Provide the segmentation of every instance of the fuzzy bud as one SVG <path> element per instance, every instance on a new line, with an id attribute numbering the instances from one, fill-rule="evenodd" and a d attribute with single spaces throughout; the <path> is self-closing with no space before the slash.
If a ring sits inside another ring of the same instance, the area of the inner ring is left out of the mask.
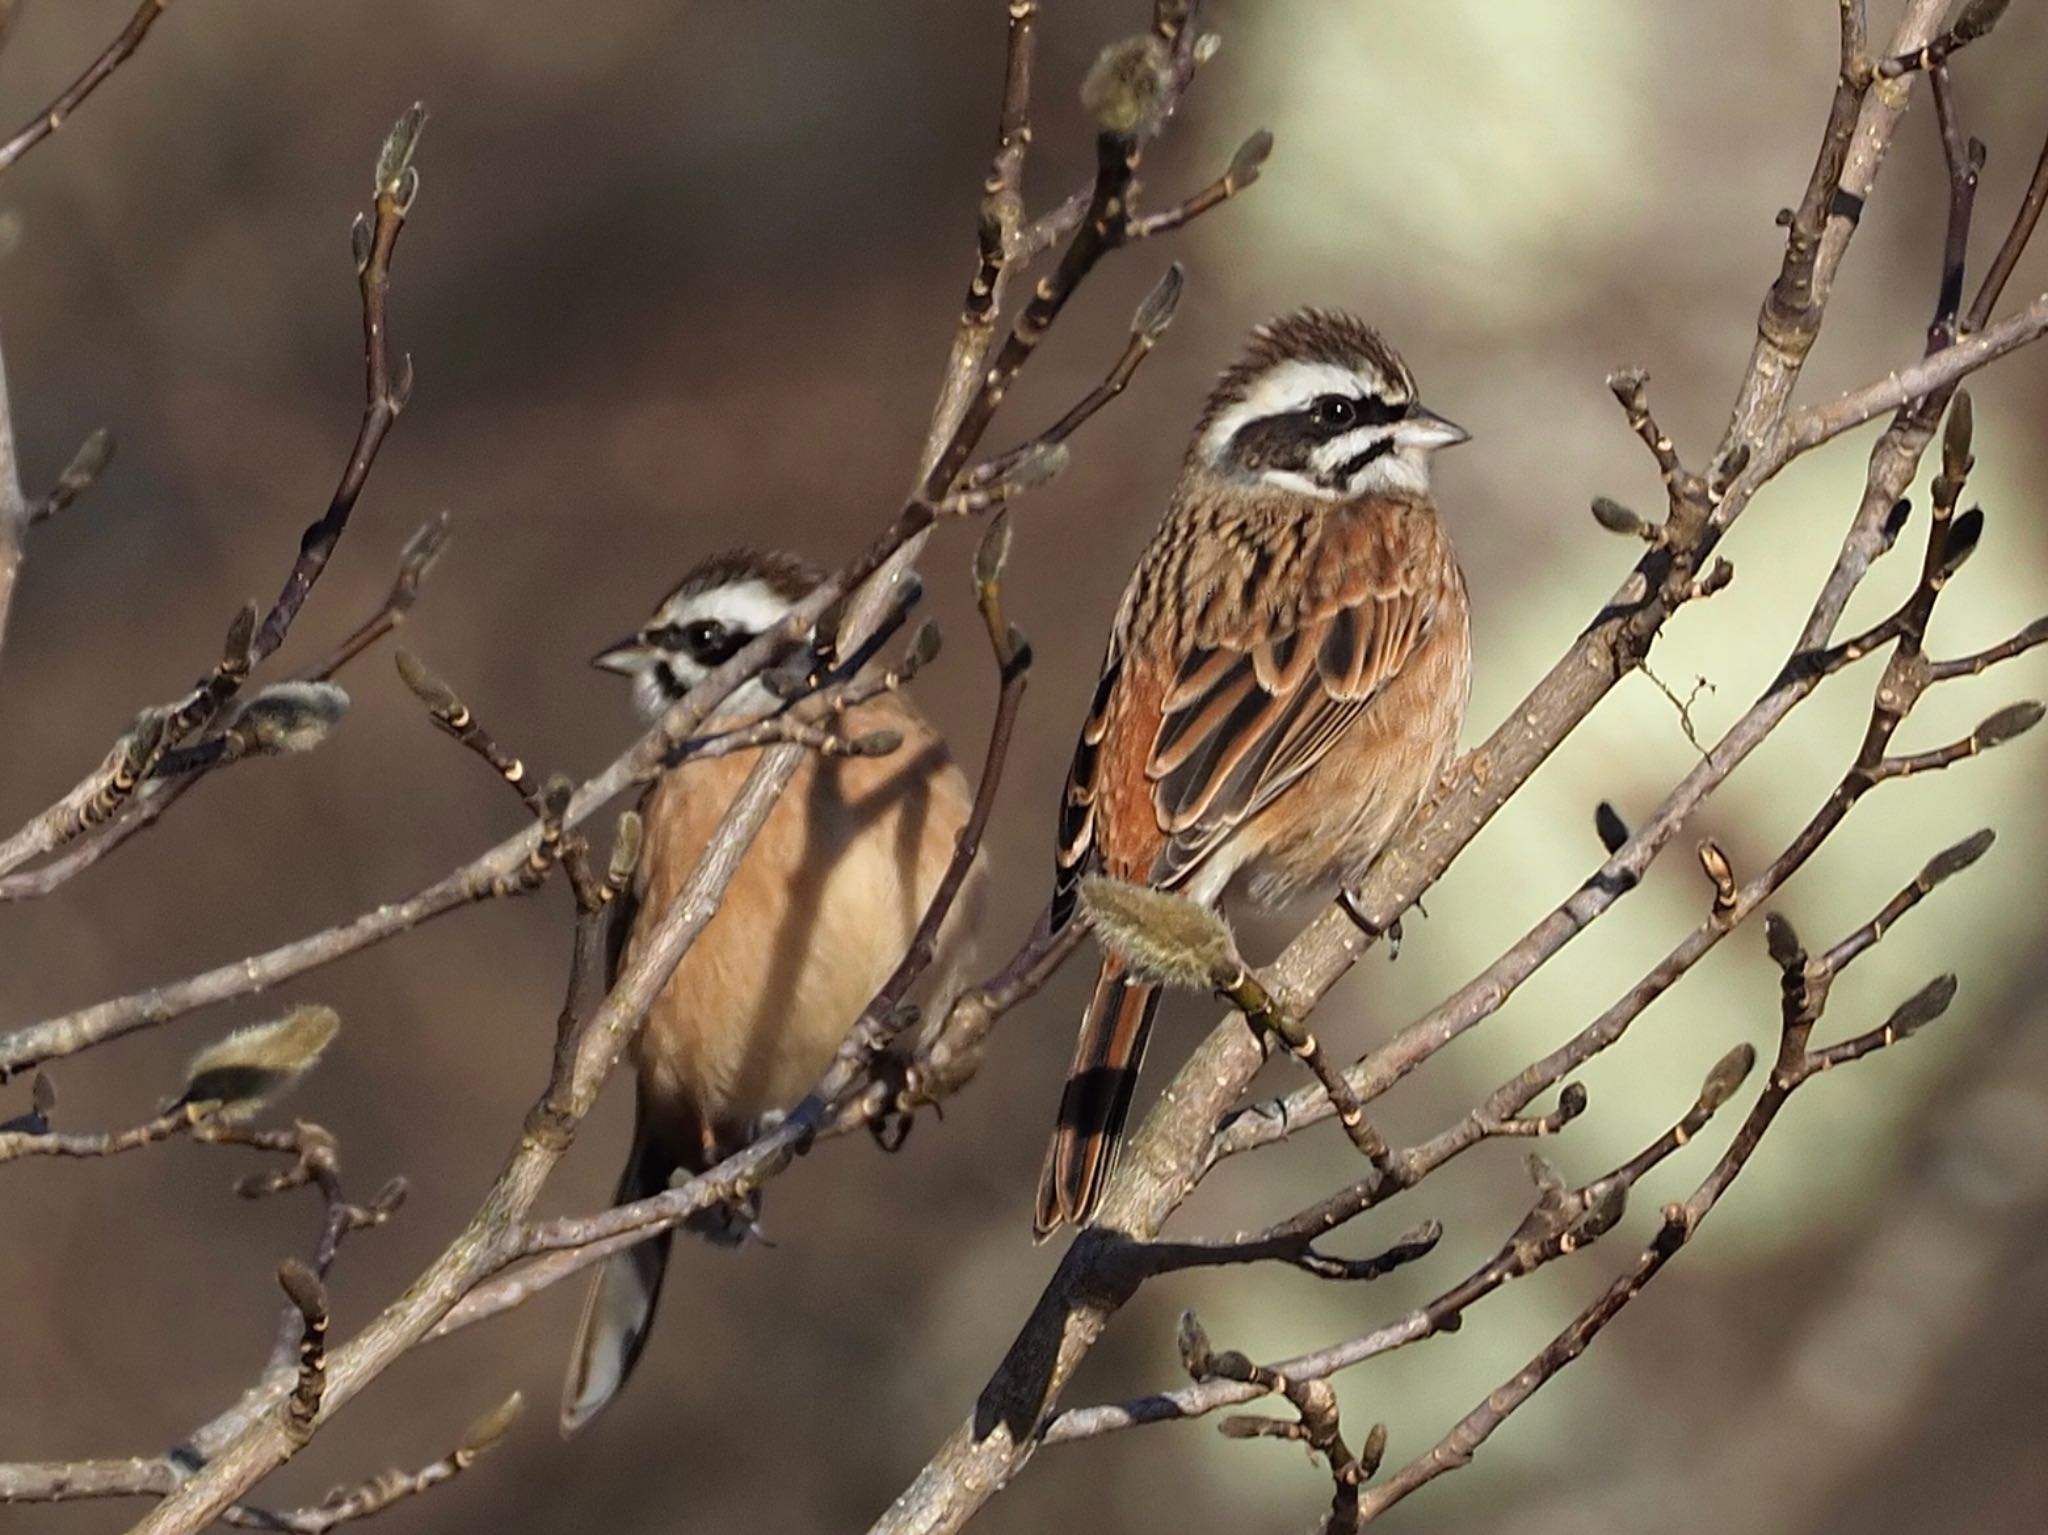
<path id="1" fill-rule="evenodd" d="M 1001 579 L 1011 548 L 1011 528 L 1007 512 L 999 509 L 991 519 L 977 547 L 973 564 L 973 578 L 978 588 L 994 587 Z"/>
<path id="2" fill-rule="evenodd" d="M 1895 1009 L 1883 1027 L 1894 1037 L 1901 1039 L 1909 1037 L 1940 1017 L 1952 1003 L 1958 989 L 1957 977 L 1951 973 L 1936 977 Z"/>
<path id="3" fill-rule="evenodd" d="M 1711 1114 L 1727 1103 L 1741 1087 L 1755 1066 L 1757 1056 L 1753 1046 L 1745 1041 L 1731 1049 L 1719 1059 L 1704 1079 L 1697 1103 L 1703 1111 Z"/>
<path id="4" fill-rule="evenodd" d="M 280 1019 L 240 1029 L 198 1052 L 187 1066 L 185 1087 L 172 1108 L 187 1107 L 226 1122 L 248 1121 L 272 1104 L 316 1065 L 338 1032 L 339 1018 L 331 1007 L 309 1005 L 295 1008 Z"/>
<path id="5" fill-rule="evenodd" d="M 1995 834 L 1990 828 L 1984 828 L 1937 854 L 1923 867 L 1918 882 L 1930 889 L 1971 866 L 1987 852 L 1995 841 Z"/>
<path id="6" fill-rule="evenodd" d="M 347 711 L 351 702 L 345 690 L 332 682 L 288 681 L 268 685 L 250 698 L 234 715 L 228 728 L 245 738 L 249 752 L 259 755 L 295 754 L 309 751 L 321 744 Z"/>
<path id="7" fill-rule="evenodd" d="M 1954 575 L 1975 551 L 1983 532 L 1985 519 L 1981 508 L 1973 507 L 1955 518 L 1944 539 L 1939 560 L 1939 574 L 1943 580 Z"/>
<path id="8" fill-rule="evenodd" d="M 1768 912 L 1764 920 L 1767 951 L 1772 959 L 1783 970 L 1790 970 L 1804 967 L 1807 957 L 1805 949 L 1789 920 L 1775 912 Z"/>
<path id="9" fill-rule="evenodd" d="M 1226 178 L 1234 190 L 1241 190 L 1256 180 L 1274 147 L 1274 139 L 1270 130 L 1258 129 L 1243 141 L 1233 155 L 1226 172 Z"/>
<path id="10" fill-rule="evenodd" d="M 394 652 L 394 663 L 403 682 L 432 713 L 448 717 L 461 711 L 462 705 L 452 689 L 434 673 L 410 650 L 400 647 Z"/>
<path id="11" fill-rule="evenodd" d="M 460 1440 L 458 1453 L 473 1457 L 491 1449 L 512 1429 L 524 1411 L 524 1395 L 516 1389 L 499 1404 L 476 1419 L 465 1429 Z"/>
<path id="12" fill-rule="evenodd" d="M 943 647 L 943 636 L 941 628 L 935 620 L 926 618 L 914 633 L 903 660 L 903 669 L 907 672 L 914 672 L 928 665 L 940 655 Z"/>
<path id="13" fill-rule="evenodd" d="M 1622 820 L 1622 815 L 1608 799 L 1593 805 L 1593 834 L 1612 856 L 1622 850 L 1622 845 L 1628 841 L 1628 823 Z"/>
<path id="14" fill-rule="evenodd" d="M 1959 45 L 1972 42 L 1988 34 L 1999 21 L 2008 7 L 2009 0 L 1971 0 L 1962 9 L 1951 29 Z M 1958 403 L 1963 403 L 1967 397 L 1959 392 Z"/>
<path id="15" fill-rule="evenodd" d="M 1640 515 L 1613 498 L 1599 495 L 1591 503 L 1592 515 L 1602 528 L 1623 536 L 1643 536 L 1649 528 Z"/>
<path id="16" fill-rule="evenodd" d="M 375 190 L 378 195 L 391 195 L 408 204 L 417 182 L 413 161 L 427 115 L 423 103 L 416 102 L 401 115 L 383 141 L 375 169 Z"/>
<path id="17" fill-rule="evenodd" d="M 409 599 L 416 594 L 419 586 L 445 551 L 450 541 L 451 515 L 445 508 L 415 532 L 401 550 L 396 589 Z"/>
<path id="18" fill-rule="evenodd" d="M 1218 914 L 1184 897 L 1099 875 L 1083 880 L 1080 895 L 1082 911 L 1102 946 L 1125 964 L 1138 980 L 1203 991 L 1244 970 L 1229 929 Z"/>
<path id="19" fill-rule="evenodd" d="M 1133 317 L 1131 331 L 1151 343 L 1156 343 L 1172 321 L 1185 288 L 1184 270 L 1178 261 L 1171 264 L 1141 302 Z"/>
<path id="20" fill-rule="evenodd" d="M 1149 32 L 1111 44 L 1102 51 L 1084 79 L 1081 101 L 1103 132 L 1127 137 L 1146 134 L 1155 129 L 1169 99 L 1174 71 L 1168 46 Z"/>
<path id="21" fill-rule="evenodd" d="M 1972 735 L 1979 749 L 1987 750 L 2005 743 L 2029 731 L 2039 723 L 2044 716 L 2044 705 L 2038 701 L 2029 700 L 2009 706 L 1996 712 L 1981 723 Z"/>
<path id="22" fill-rule="evenodd" d="M 878 729 L 853 738 L 846 743 L 848 755 L 864 757 L 881 757 L 891 755 L 903 745 L 903 734 L 896 729 Z"/>

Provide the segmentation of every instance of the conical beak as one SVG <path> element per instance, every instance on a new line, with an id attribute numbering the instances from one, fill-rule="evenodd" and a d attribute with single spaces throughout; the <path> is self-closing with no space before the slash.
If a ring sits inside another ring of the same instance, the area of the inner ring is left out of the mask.
<path id="1" fill-rule="evenodd" d="M 1461 426 L 1417 404 L 1412 407 L 1401 423 L 1401 434 L 1409 444 L 1431 451 L 1461 444 L 1471 440 L 1471 433 Z"/>
<path id="2" fill-rule="evenodd" d="M 596 668 L 627 676 L 635 676 L 647 670 L 656 663 L 657 655 L 640 637 L 634 636 L 606 648 L 593 657 L 590 664 Z"/>

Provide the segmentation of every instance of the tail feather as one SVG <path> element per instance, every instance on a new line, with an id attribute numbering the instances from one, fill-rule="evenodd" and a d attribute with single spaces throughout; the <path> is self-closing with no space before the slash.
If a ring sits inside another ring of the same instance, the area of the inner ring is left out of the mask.
<path id="1" fill-rule="evenodd" d="M 1095 1213 L 1118 1151 L 1159 997 L 1155 987 L 1125 979 L 1120 964 L 1105 963 L 1083 1017 L 1073 1065 L 1064 1088 L 1058 1120 L 1040 1175 L 1034 1224 L 1041 1240 L 1065 1221 L 1084 1225 Z"/>
<path id="2" fill-rule="evenodd" d="M 587 1425 L 623 1387 L 641 1355 L 652 1322 L 671 1248 L 672 1232 L 664 1231 L 613 1256 L 600 1267 L 591 1287 L 579 1326 L 563 1394 L 560 1423 L 564 1437 L 571 1437 Z M 615 1195 L 615 1203 L 626 1203 L 664 1191 L 679 1163 L 649 1134 L 644 1117 L 637 1119 L 633 1148 Z"/>

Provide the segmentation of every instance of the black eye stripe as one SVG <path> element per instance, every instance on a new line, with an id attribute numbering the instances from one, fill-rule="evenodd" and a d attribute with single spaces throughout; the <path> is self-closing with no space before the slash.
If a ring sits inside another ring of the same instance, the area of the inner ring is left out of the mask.
<path id="1" fill-rule="evenodd" d="M 710 666 L 719 664 L 728 659 L 744 647 L 751 637 L 744 629 L 731 628 L 707 621 L 689 626 L 691 632 L 686 634 L 685 642 L 694 658 L 701 664 Z"/>
<path id="2" fill-rule="evenodd" d="M 1393 402 L 1374 395 L 1357 396 L 1328 393 L 1300 407 L 1249 420 L 1236 430 L 1220 457 L 1242 471 L 1257 474 L 1275 472 L 1307 474 L 1320 479 L 1324 474 L 1316 468 L 1315 456 L 1329 445 L 1407 419 L 1413 406 L 1406 397 Z M 1372 449 L 1359 464 L 1367 463 L 1393 449 L 1391 443 Z M 1340 401 L 1345 410 L 1333 412 L 1328 407 Z"/>
<path id="3" fill-rule="evenodd" d="M 1405 399 L 1392 402 L 1373 396 L 1349 397 L 1352 418 L 1340 426 L 1324 426 L 1318 417 L 1323 402 L 1317 401 L 1294 415 L 1310 430 L 1333 436 L 1363 426 L 1387 425 L 1405 418 L 1410 412 L 1411 402 Z"/>
<path id="4" fill-rule="evenodd" d="M 644 637 L 647 642 L 664 651 L 685 654 L 700 665 L 710 666 L 720 664 L 738 652 L 753 636 L 743 628 L 722 624 L 715 620 L 701 619 L 685 624 L 673 623 L 648 630 Z"/>

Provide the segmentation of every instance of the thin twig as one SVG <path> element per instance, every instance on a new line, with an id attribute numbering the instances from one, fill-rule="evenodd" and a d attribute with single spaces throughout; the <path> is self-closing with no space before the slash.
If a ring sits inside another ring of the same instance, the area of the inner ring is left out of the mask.
<path id="1" fill-rule="evenodd" d="M 1038 930 L 1001 970 L 957 998 L 937 1038 L 920 1044 L 900 1087 L 872 1079 L 873 1055 L 865 1029 L 852 1029 L 822 1081 L 790 1116 L 714 1167 L 657 1195 L 591 1215 L 533 1223 L 521 1239 L 520 1252 L 532 1260 L 498 1273 L 469 1292 L 427 1336 L 437 1338 L 496 1315 L 705 1209 L 745 1198 L 790 1165 L 797 1153 L 811 1144 L 873 1126 L 882 1115 L 906 1112 L 956 1091 L 971 1077 L 982 1039 L 996 1020 L 1034 995 L 1080 939 L 1079 927 L 1072 925 L 1056 936 Z"/>
<path id="2" fill-rule="evenodd" d="M 1889 778 L 1962 760 L 1987 744 L 1982 730 L 1942 750 L 1939 760 L 1887 759 L 1887 745 L 1905 717 L 1940 676 L 1964 674 L 1924 662 L 1919 647 L 1945 576 L 1946 514 L 1930 517 L 1921 581 L 1879 628 L 1900 650 L 1873 689 L 1869 725 L 1851 765 L 1821 808 L 1778 857 L 1755 878 L 1738 888 L 1717 878 L 1713 906 L 1706 919 L 1621 999 L 1570 1041 L 1508 1083 L 1460 1133 L 1465 1146 L 1477 1143 L 1486 1121 L 1518 1113 L 1529 1101 L 1619 1039 L 1630 1023 L 1797 872 L 1870 789 Z M 1702 798 L 1826 676 L 1866 652 L 1842 646 L 1825 652 L 1797 652 L 1768 690 L 1673 792 L 1578 890 L 1485 970 L 1346 1074 L 1353 1088 L 1366 1101 L 1387 1090 L 1456 1037 L 1499 1010 L 1509 996 L 1598 916 L 1639 883 L 1651 858 L 1685 822 Z M 1234 1155 L 1313 1124 L 1333 1112 L 1329 1099 L 1311 1091 L 1234 1116 L 1215 1136 L 1211 1157 Z M 1969 447 L 1967 397 L 1958 398 L 1945 448 L 1945 473 L 1934 504 L 1952 506 L 1960 494 Z M 1830 581 L 1806 631 L 1825 633 L 1854 584 Z M 1997 649 L 2001 660 L 2031 648 L 2024 635 Z M 1855 558 L 1853 537 L 1840 559 Z"/>
<path id="3" fill-rule="evenodd" d="M 1896 1043 L 1939 1015 L 1953 994 L 1952 977 L 1936 983 L 1904 1003 L 1884 1026 L 1830 1051 L 1808 1051 L 1806 1041 L 1826 999 L 1826 988 L 1836 971 L 1812 961 L 1787 928 L 1772 949 L 1784 980 L 1780 1049 L 1765 1088 L 1722 1157 L 1689 1198 L 1663 1207 L 1661 1229 L 1633 1266 L 1511 1378 L 1489 1394 L 1428 1451 L 1418 1456 L 1360 1499 L 1361 1520 L 1368 1522 L 1440 1475 L 1468 1464 L 1479 1447 L 1542 1386 L 1583 1353 L 1587 1346 L 1689 1241 L 1750 1160 L 1792 1093 L 1828 1067 Z"/>
<path id="4" fill-rule="evenodd" d="M 391 255 L 419 187 L 413 162 L 425 111 L 415 104 L 388 133 L 378 157 L 373 220 L 357 219 L 356 248 L 365 340 L 366 404 L 357 438 L 327 511 L 303 532 L 298 555 L 275 602 L 261 620 L 238 618 L 221 663 L 181 701 L 146 712 L 96 771 L 0 845 L 0 874 L 6 874 L 107 822 L 145 780 L 162 751 L 182 745 L 190 734 L 210 723 L 235 696 L 252 671 L 279 648 L 338 544 L 387 434 L 411 391 L 412 374 L 408 358 L 394 377 L 388 350 L 386 310 Z M 4 525 L 15 519 L 0 511 L 0 605 L 11 584 Z"/>
<path id="5" fill-rule="evenodd" d="M 1653 1167 L 1696 1134 L 1740 1086 L 1754 1062 L 1754 1053 L 1744 1046 L 1716 1065 L 1685 1116 L 1641 1153 L 1584 1185 L 1569 1188 L 1540 1158 L 1530 1158 L 1539 1196 L 1502 1249 L 1430 1301 L 1395 1320 L 1358 1337 L 1264 1367 L 1261 1379 L 1232 1375 L 1197 1380 L 1194 1386 L 1113 1405 L 1066 1410 L 1050 1419 L 1039 1436 L 1047 1444 L 1070 1442 L 1148 1423 L 1183 1420 L 1248 1402 L 1274 1391 L 1273 1380 L 1319 1381 L 1366 1360 L 1458 1327 L 1466 1311 L 1505 1285 L 1596 1241 L 1622 1218 L 1630 1188 Z M 1286 1241 L 1299 1238 L 1305 1228 L 1301 1216 L 1281 1238 L 1272 1234 L 1210 1249 L 1218 1253 L 1293 1259 Z M 1435 1236 L 1416 1253 L 1397 1247 L 1407 1262 L 1426 1253 Z M 1152 1244 L 1176 1254 L 1192 1244 Z M 1249 1261 L 1232 1256 L 1207 1261 Z"/>
<path id="6" fill-rule="evenodd" d="M 0 173 L 4 173 L 33 148 L 56 131 L 76 108 L 137 50 L 171 0 L 143 0 L 122 30 L 76 80 L 0 148 Z"/>
<path id="7" fill-rule="evenodd" d="M 1964 330 L 1974 332 L 1983 329 L 2029 242 L 2048 202 L 2048 137 L 2044 137 L 2043 146 L 2030 180 L 2006 234 L 1988 267 L 1964 323 Z"/>
<path id="8" fill-rule="evenodd" d="M 7 622 L 24 555 L 24 541 L 33 513 L 23 493 L 4 354 L 0 354 L 0 646 L 4 646 Z"/>
<path id="9" fill-rule="evenodd" d="M 633 960 L 581 1033 L 567 1066 L 567 1082 L 556 1097 L 570 1126 L 585 1115 L 631 1032 L 713 911 L 730 875 L 801 759 L 800 750 L 783 744 L 765 751 L 693 876 L 669 908 L 645 931 Z M 514 1254 L 521 1239 L 524 1216 L 562 1150 L 557 1136 L 524 1138 L 467 1230 L 381 1318 L 332 1357 L 325 1389 L 329 1408 L 353 1394 L 438 1323 L 461 1296 Z M 773 663 L 833 601 L 855 595 L 839 634 L 841 649 L 856 650 L 873 628 L 863 618 L 862 599 L 883 605 L 902 558 L 913 556 L 931 522 L 933 505 L 949 493 L 957 463 L 924 495 L 915 498 L 860 560 L 812 596 L 814 611 L 795 610 L 710 677 L 619 765 L 623 777 L 642 771 L 651 744 L 662 754 L 694 729 L 737 682 Z M 260 1476 L 293 1453 L 293 1443 L 274 1421 L 238 1414 L 211 1459 L 137 1528 L 148 1535 L 194 1530 L 232 1504 Z M 993 412 L 993 398 L 983 410 L 971 409 L 950 440 L 964 464 Z M 565 795 L 550 819 L 556 837 L 580 808 Z M 1062 269 L 1073 267 L 1071 246 Z M 1088 240 L 1086 222 L 1076 243 Z"/>
<path id="10" fill-rule="evenodd" d="M 304 1265 L 290 1260 L 279 1268 L 279 1281 L 302 1321 L 295 1383 L 284 1407 L 284 1431 L 292 1440 L 302 1443 L 310 1437 L 321 1408 L 326 1384 L 326 1340 L 330 1315 L 325 1289 L 318 1277 Z"/>
<path id="11" fill-rule="evenodd" d="M 109 855 L 136 834 L 149 828 L 222 762 L 195 772 L 149 778 L 120 808 L 96 836 L 35 867 L 0 876 L 0 903 L 45 897 Z M 326 682 L 378 640 L 398 627 L 417 600 L 420 585 L 446 544 L 448 520 L 445 514 L 423 526 L 404 547 L 392 587 L 377 609 L 322 661 L 296 672 L 293 681 Z M 216 738 L 203 735 L 194 746 L 205 749 Z"/>
<path id="12" fill-rule="evenodd" d="M 2048 293 L 1998 322 L 1971 332 L 1955 344 L 1898 369 L 1881 379 L 1823 406 L 1809 406 L 1793 414 L 1786 424 L 1776 458 L 1780 465 L 1856 427 L 1951 388 L 1962 379 L 2048 333 Z"/>
<path id="13" fill-rule="evenodd" d="M 70 1158 L 94 1158 L 121 1154 L 189 1132 L 198 1121 L 198 1114 L 184 1108 L 158 1115 L 126 1130 L 88 1133 L 10 1131 L 0 1132 L 0 1163 L 31 1156 L 54 1156 Z"/>
<path id="14" fill-rule="evenodd" d="M 1384 932 L 1602 696 L 1642 657 L 1667 615 L 1693 594 L 1693 571 L 1777 467 L 1762 447 L 1775 441 L 1827 306 L 1832 283 L 1908 98 L 1903 88 L 1873 93 L 1860 5 L 1842 7 L 1842 76 L 1806 197 L 1792 221 L 1784 263 L 1759 320 L 1757 341 L 1714 465 L 1721 496 L 1674 507 L 1672 535 L 1685 548 L 1683 564 L 1666 549 L 1649 550 L 1609 605 L 1499 732 L 1475 753 L 1429 814 L 1398 837 L 1356 896 L 1374 931 Z M 874 1526 L 877 1535 L 932 1534 L 959 1529 L 1028 1456 L 1034 1429 L 1121 1302 L 1093 1286 L 1085 1252 L 1076 1246 L 1063 1262 L 976 1407 Z M 1193 1053 L 1133 1141 L 1105 1196 L 1101 1220 L 1127 1232 L 1148 1236 L 1191 1190 L 1205 1165 L 1213 1125 L 1260 1065 L 1261 1054 L 1235 1023 L 1220 1028 Z M 1333 912 L 1313 923 L 1269 974 L 1268 985 L 1298 1010 L 1311 1005 L 1372 942 L 1343 912 Z M 1918 46 L 1939 26 L 1944 0 L 1911 0 L 1891 52 Z M 1900 442 L 1874 474 L 1908 473 L 1918 450 Z"/>
<path id="15" fill-rule="evenodd" d="M 865 600 L 852 606 L 842 639 L 856 648 L 891 602 L 890 596 L 935 518 L 934 508 L 979 442 L 1004 394 L 1073 289 L 1105 252 L 1106 231 L 1127 214 L 1103 206 L 1078 233 L 1062 260 L 1055 299 L 1033 299 L 1011 334 L 1016 353 L 984 380 L 945 439 L 944 460 L 959 460 L 941 476 L 936 467 L 924 476 L 928 494 L 914 496 L 868 549 L 706 677 L 627 753 L 577 791 L 563 820 L 571 828 L 618 792 L 653 778 L 734 689 L 780 659 L 830 608 L 859 591 Z M 531 833 L 505 843 L 410 897 L 281 947 L 179 981 L 0 1035 L 0 1079 L 33 1063 L 73 1052 L 203 1006 L 244 995 L 399 934 L 477 899 L 475 893 L 523 867 L 535 845 Z M 1123 186 L 1136 152 L 1134 143 L 1123 148 L 1102 172 L 1112 190 Z M 351 464 L 361 459 L 361 443 L 382 441 L 371 429 L 380 418 L 373 404 Z M 1029 28 L 1012 28 L 1013 49 L 1030 47 Z M 316 545 L 331 526 L 332 510 L 309 533 Z M 373 236 L 365 271 L 372 269 L 382 236 Z M 301 561 L 316 575 L 325 558 Z M 394 143 L 409 144 L 402 133 L 410 117 L 394 133 Z M 784 772 L 793 771 L 797 757 L 784 757 Z"/>
<path id="16" fill-rule="evenodd" d="M 233 1527 L 276 1532 L 280 1535 L 321 1535 L 339 1525 L 375 1514 L 445 1483 L 471 1466 L 501 1441 L 523 1410 L 523 1398 L 516 1390 L 503 1402 L 472 1424 L 454 1450 L 416 1471 L 388 1470 L 351 1488 L 338 1489 L 319 1504 L 293 1510 L 276 1511 L 235 1504 L 223 1513 L 222 1522 Z"/>

